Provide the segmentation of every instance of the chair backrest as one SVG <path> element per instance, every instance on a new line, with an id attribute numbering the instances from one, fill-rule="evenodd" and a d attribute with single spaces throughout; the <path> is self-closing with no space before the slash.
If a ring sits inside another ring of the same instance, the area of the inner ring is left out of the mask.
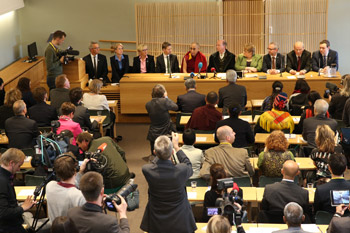
<path id="1" fill-rule="evenodd" d="M 31 175 L 27 174 L 26 176 L 25 174 L 25 185 L 28 186 L 37 186 L 41 184 L 44 180 L 47 177 L 43 176 L 39 176 Z"/>
<path id="2" fill-rule="evenodd" d="M 240 115 L 252 115 L 252 111 L 250 110 L 246 110 L 248 111 L 242 111 Z"/>
<path id="3" fill-rule="evenodd" d="M 264 187 L 268 184 L 273 184 L 273 183 L 282 181 L 282 177 L 267 177 L 262 175 L 262 176 L 259 177 L 259 187 Z M 295 183 L 298 183 L 299 181 L 299 176 L 296 176 L 294 180 Z"/>
<path id="4" fill-rule="evenodd" d="M 333 216 L 333 214 L 329 212 L 325 211 L 317 211 L 315 217 L 316 224 L 324 224 L 328 225 L 330 222 Z"/>
<path id="5" fill-rule="evenodd" d="M 246 176 L 244 177 L 236 177 L 234 178 L 234 182 L 237 183 L 238 186 L 241 187 L 251 187 L 252 185 L 250 177 Z"/>

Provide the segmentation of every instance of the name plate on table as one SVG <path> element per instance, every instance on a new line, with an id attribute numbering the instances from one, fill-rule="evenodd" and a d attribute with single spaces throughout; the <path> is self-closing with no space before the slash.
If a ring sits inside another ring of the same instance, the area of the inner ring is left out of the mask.
<path id="1" fill-rule="evenodd" d="M 295 139 L 296 138 L 296 134 L 285 134 L 285 137 L 288 139 Z"/>

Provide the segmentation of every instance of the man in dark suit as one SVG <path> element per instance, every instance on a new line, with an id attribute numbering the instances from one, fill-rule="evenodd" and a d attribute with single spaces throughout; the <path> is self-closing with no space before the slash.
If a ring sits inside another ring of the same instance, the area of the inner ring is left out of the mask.
<path id="1" fill-rule="evenodd" d="M 179 95 L 177 98 L 178 111 L 180 111 L 186 113 L 192 113 L 194 109 L 198 108 L 196 107 L 204 106 L 206 103 L 205 99 L 205 95 L 196 92 L 196 82 L 194 79 L 190 78 L 185 81 L 185 85 L 187 93 L 182 95 Z"/>
<path id="2" fill-rule="evenodd" d="M 234 70 L 235 66 L 235 55 L 227 50 L 227 42 L 224 40 L 218 40 L 216 44 L 216 50 L 218 51 L 212 54 L 211 55 L 209 59 L 209 64 L 207 68 L 207 72 L 212 72 L 211 69 L 215 67 L 216 72 L 225 72 L 230 69 Z"/>
<path id="3" fill-rule="evenodd" d="M 180 72 L 178 60 L 176 55 L 172 54 L 172 47 L 170 43 L 168 42 L 163 42 L 162 47 L 162 49 L 163 53 L 156 58 L 156 73 L 178 73 Z"/>
<path id="4" fill-rule="evenodd" d="M 283 211 L 286 205 L 290 202 L 296 202 L 302 207 L 307 219 L 311 216 L 311 209 L 309 205 L 309 196 L 308 191 L 299 186 L 294 182 L 295 176 L 299 175 L 299 169 L 298 165 L 295 161 L 291 160 L 287 160 L 283 165 L 281 171 L 283 178 L 281 182 L 277 182 L 273 184 L 266 185 L 261 205 L 262 210 L 259 214 L 258 218 L 258 222 L 265 223 L 283 223 Z"/>
<path id="5" fill-rule="evenodd" d="M 262 72 L 264 72 L 270 74 L 276 74 L 283 73 L 285 70 L 285 59 L 283 55 L 279 53 L 278 54 L 279 49 L 278 44 L 275 42 L 271 42 L 268 47 L 268 54 L 264 55 L 263 60 Z"/>
<path id="6" fill-rule="evenodd" d="M 237 77 L 237 73 L 233 70 L 228 70 L 226 73 L 226 81 L 228 85 L 219 89 L 219 99 L 218 106 L 219 108 L 223 108 L 223 112 L 222 110 L 223 115 L 228 115 L 228 110 L 227 110 L 231 103 L 235 103 L 233 102 L 239 103 L 242 109 L 244 108 L 247 102 L 247 96 L 246 89 L 244 86 L 238 85 L 236 83 Z"/>
<path id="7" fill-rule="evenodd" d="M 329 227 L 327 230 L 328 233 L 329 233 L 350 232 L 350 226 L 349 222 L 350 222 L 350 216 L 344 217 L 343 216 L 346 209 L 350 209 L 350 205 L 348 206 L 346 206 L 343 204 L 340 205 L 336 207 L 336 212 L 333 217 L 329 225 Z"/>
<path id="8" fill-rule="evenodd" d="M 313 52 L 312 57 L 312 70 L 317 72 L 326 73 L 328 72 L 328 70 L 332 64 L 336 64 L 336 67 L 337 71 L 339 67 L 338 60 L 338 55 L 337 51 L 331 50 L 330 47 L 330 43 L 328 40 L 324 40 L 320 42 L 319 51 L 317 51 Z"/>
<path id="9" fill-rule="evenodd" d="M 125 75 L 124 74 L 129 72 L 129 60 L 128 55 L 124 54 L 123 53 L 123 45 L 119 43 L 115 46 L 114 47 L 115 55 L 111 56 L 110 58 L 110 62 L 112 70 L 112 80 L 111 78 L 112 83 L 119 83 L 121 78 Z"/>
<path id="10" fill-rule="evenodd" d="M 311 71 L 312 67 L 311 62 L 311 53 L 308 51 L 304 49 L 304 43 L 299 41 L 294 44 L 294 50 L 287 54 L 287 64 L 286 71 L 294 75 L 298 72 L 302 75 L 307 73 L 307 72 Z"/>
<path id="11" fill-rule="evenodd" d="M 182 150 L 181 151 L 178 145 L 178 135 L 172 132 L 172 143 L 167 136 L 159 136 L 156 140 L 154 146 L 154 153 L 157 156 L 151 164 L 147 164 L 142 167 L 142 171 L 148 183 L 149 188 L 148 191 L 149 198 L 140 227 L 144 231 L 157 233 L 164 232 L 170 233 L 185 232 L 193 232 L 197 229 L 194 217 L 189 203 L 187 197 L 185 186 L 186 186 L 186 182 L 193 172 L 191 162 Z M 174 165 L 171 159 L 172 159 L 173 148 L 178 152 L 176 154 L 180 163 Z"/>
<path id="12" fill-rule="evenodd" d="M 26 118 L 25 116 L 27 112 L 26 106 L 23 100 L 19 100 L 14 103 L 13 109 L 15 116 L 10 118 L 5 121 L 5 129 L 9 142 L 9 148 L 16 148 L 20 149 L 29 148 L 33 148 L 34 146 L 36 137 L 39 135 L 39 132 L 36 121 Z"/>
<path id="13" fill-rule="evenodd" d="M 302 133 L 303 139 L 307 141 L 309 146 L 313 147 L 317 147 L 315 141 L 315 134 L 316 130 L 319 125 L 327 125 L 335 132 L 336 132 L 337 126 L 337 121 L 333 119 L 329 118 L 327 118 L 326 114 L 328 110 L 328 104 L 325 100 L 321 99 L 315 101 L 314 106 L 314 117 L 311 117 L 304 120 L 303 125 L 303 129 Z"/>
<path id="14" fill-rule="evenodd" d="M 154 56 L 150 55 L 148 55 L 148 49 L 147 45 L 143 44 L 140 44 L 137 49 L 139 56 L 135 57 L 134 56 L 133 67 L 133 73 L 155 73 L 155 65 Z"/>
<path id="15" fill-rule="evenodd" d="M 49 95 L 50 93 L 51 106 L 55 107 L 57 112 L 60 116 L 60 110 L 62 103 L 66 102 L 70 102 L 69 94 L 70 84 L 70 83 L 66 75 L 65 74 L 61 74 L 63 75 L 60 75 L 56 78 L 55 83 L 56 88 L 51 90 L 50 91 Z"/>
<path id="16" fill-rule="evenodd" d="M 335 213 L 336 208 L 331 206 L 331 202 L 330 193 L 331 190 L 350 190 L 350 183 L 344 179 L 343 173 L 345 172 L 347 165 L 347 161 L 344 155 L 339 153 L 335 153 L 330 156 L 328 163 L 328 168 L 332 175 L 332 180 L 327 183 L 321 185 L 316 188 L 314 202 L 314 207 L 315 215 L 319 211 L 326 211 L 331 213 Z"/>
<path id="17" fill-rule="evenodd" d="M 96 79 L 101 79 L 106 82 L 110 82 L 110 81 L 107 76 L 108 73 L 107 62 L 106 56 L 99 54 L 100 50 L 99 44 L 96 42 L 90 42 L 89 51 L 90 49 L 90 54 L 85 56 L 83 59 L 85 62 L 86 73 L 89 75 L 89 79 L 93 79 L 98 78 Z"/>
<path id="18" fill-rule="evenodd" d="M 88 172 L 82 176 L 79 187 L 85 199 L 86 199 L 86 203 L 81 207 L 75 207 L 69 210 L 67 215 L 69 219 L 73 221 L 76 227 L 79 232 L 93 233 L 100 232 L 126 233 L 130 232 L 127 216 L 126 217 L 127 204 L 123 197 L 119 196 L 122 202 L 118 205 L 112 200 L 112 204 L 116 210 L 119 214 L 120 224 L 118 224 L 118 219 L 114 216 L 109 215 L 103 213 L 103 205 L 104 191 L 103 180 L 102 175 L 96 172 L 90 171 L 92 172 Z"/>

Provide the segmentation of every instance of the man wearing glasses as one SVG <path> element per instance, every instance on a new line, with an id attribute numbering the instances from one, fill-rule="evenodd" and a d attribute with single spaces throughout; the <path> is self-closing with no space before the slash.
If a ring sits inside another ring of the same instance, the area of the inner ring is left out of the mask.
<path id="1" fill-rule="evenodd" d="M 270 74 L 277 74 L 281 73 L 285 71 L 285 59 L 283 55 L 277 52 L 279 51 L 278 44 L 275 42 L 270 42 L 268 48 L 268 54 L 264 55 L 263 60 L 262 72 L 264 72 Z"/>
<path id="2" fill-rule="evenodd" d="M 89 76 L 89 79 L 99 79 L 102 81 L 106 82 L 110 82 L 107 76 L 108 72 L 107 65 L 107 60 L 105 55 L 99 54 L 100 50 L 99 44 L 96 42 L 90 42 L 89 48 L 90 52 L 91 53 L 83 58 L 85 62 L 86 72 Z"/>
<path id="3" fill-rule="evenodd" d="M 207 66 L 207 62 L 206 58 L 204 54 L 200 52 L 200 47 L 199 43 L 195 42 L 193 42 L 190 46 L 190 51 L 188 51 L 182 60 L 181 71 L 183 73 L 189 73 L 193 72 L 195 73 L 199 73 L 199 69 L 198 65 L 201 61 L 202 64 L 202 67 L 200 71 L 201 72 L 206 72 Z"/>

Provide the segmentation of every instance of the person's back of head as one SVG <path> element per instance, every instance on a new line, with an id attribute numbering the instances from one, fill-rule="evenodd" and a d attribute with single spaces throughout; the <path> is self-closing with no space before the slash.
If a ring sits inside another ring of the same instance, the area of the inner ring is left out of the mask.
<path id="1" fill-rule="evenodd" d="M 67 80 L 67 76 L 64 74 L 60 74 L 62 75 L 57 76 L 55 80 L 55 84 L 56 88 L 64 88 L 66 80 Z"/>
<path id="2" fill-rule="evenodd" d="M 282 92 L 283 88 L 283 86 L 282 82 L 278 81 L 275 81 L 272 86 L 272 93 L 278 93 Z"/>
<path id="3" fill-rule="evenodd" d="M 10 107 L 12 108 L 14 103 L 18 100 L 20 100 L 22 99 L 22 95 L 21 91 L 17 88 L 12 88 L 14 89 L 10 89 L 7 93 L 6 91 L 4 102 L 4 105 L 8 107 Z"/>
<path id="4" fill-rule="evenodd" d="M 66 153 L 65 153 L 56 158 L 54 162 L 54 170 L 57 176 L 63 181 L 65 181 L 71 178 L 75 175 L 77 170 L 76 169 L 78 165 L 78 163 L 74 155 L 70 152 Z"/>
<path id="5" fill-rule="evenodd" d="M 284 216 L 283 218 L 286 223 L 287 223 L 288 227 L 300 227 L 302 222 L 304 221 L 305 217 L 303 214 L 303 210 L 301 206 L 297 203 L 293 202 L 291 202 L 287 204 L 284 209 Z"/>
<path id="6" fill-rule="evenodd" d="M 45 88 L 43 87 L 36 87 L 33 92 L 33 96 L 34 98 L 37 103 L 41 103 L 45 101 L 47 97 L 47 92 Z"/>
<path id="7" fill-rule="evenodd" d="M 194 144 L 196 140 L 196 134 L 194 130 L 192 129 L 187 129 L 185 130 L 184 130 L 182 138 L 183 138 L 184 145 L 194 145 Z"/>
<path id="8" fill-rule="evenodd" d="M 17 100 L 13 105 L 13 111 L 16 116 L 20 115 L 24 115 L 25 113 L 26 105 L 24 101 L 22 100 Z"/>
<path id="9" fill-rule="evenodd" d="M 335 153 L 331 155 L 328 162 L 329 166 L 329 169 L 332 174 L 338 176 L 342 176 L 345 171 L 347 167 L 347 160 L 343 154 L 339 153 Z"/>
<path id="10" fill-rule="evenodd" d="M 230 104 L 228 109 L 230 117 L 233 118 L 238 118 L 238 117 L 241 112 L 241 107 L 239 103 L 234 102 Z"/>
<path id="11" fill-rule="evenodd" d="M 317 147 L 318 148 L 320 152 L 324 152 L 333 153 L 334 151 L 335 145 L 335 141 L 334 139 L 335 135 L 333 130 L 327 125 L 318 125 L 315 132 L 315 140 Z"/>
<path id="12" fill-rule="evenodd" d="M 169 137 L 162 135 L 164 136 L 160 136 L 155 140 L 154 147 L 154 152 L 157 157 L 162 160 L 168 160 L 172 154 L 173 146 L 173 145 Z"/>
<path id="13" fill-rule="evenodd" d="M 211 165 L 210 170 L 211 186 L 211 190 L 217 190 L 217 181 L 218 179 L 222 179 L 227 177 L 225 169 L 223 165 L 221 164 L 215 163 Z"/>
<path id="14" fill-rule="evenodd" d="M 8 166 L 9 165 L 11 161 L 15 163 L 19 163 L 25 159 L 25 155 L 21 150 L 14 148 L 9 148 L 9 149 L 4 152 L 4 153 L 0 155 L 0 165 L 4 166 Z"/>
<path id="15" fill-rule="evenodd" d="M 216 92 L 212 91 L 208 93 L 206 97 L 206 99 L 207 103 L 213 105 L 217 104 L 218 98 L 218 96 Z"/>
<path id="16" fill-rule="evenodd" d="M 329 105 L 324 99 L 319 99 L 315 101 L 314 105 L 314 109 L 315 115 L 325 115 L 327 113 Z"/>
<path id="17" fill-rule="evenodd" d="M 66 115 L 67 116 L 71 114 L 72 112 L 74 115 L 75 109 L 75 105 L 70 102 L 65 102 L 63 103 L 62 104 L 60 109 L 62 114 L 62 115 Z"/>
<path id="18" fill-rule="evenodd" d="M 282 111 L 284 111 L 287 103 L 288 101 L 287 97 L 285 93 L 281 93 L 277 95 L 274 100 L 273 107 L 274 108 L 277 110 Z"/>
<path id="19" fill-rule="evenodd" d="M 51 233 L 77 233 L 79 232 L 76 227 L 72 219 L 70 219 L 66 216 L 59 216 L 61 217 L 56 217 L 52 223 L 51 229 Z"/>
<path id="20" fill-rule="evenodd" d="M 309 102 L 311 103 L 311 106 L 314 106 L 315 101 L 319 99 L 321 99 L 321 98 L 320 94 L 316 91 L 312 91 L 308 94 L 308 98 L 307 96 Z"/>
<path id="21" fill-rule="evenodd" d="M 81 88 L 80 87 L 76 87 L 76 88 L 71 89 L 69 93 L 70 100 L 74 105 L 78 105 L 78 102 L 82 99 L 83 95 L 83 92 Z"/>
<path id="22" fill-rule="evenodd" d="M 80 185 L 79 186 L 82 193 L 87 202 L 93 202 L 97 201 L 100 196 L 101 192 L 102 190 L 103 192 L 103 179 L 102 175 L 96 172 L 92 171 L 85 173 L 82 177 L 80 181 Z"/>
<path id="23" fill-rule="evenodd" d="M 231 231 L 231 226 L 227 218 L 224 217 L 220 215 L 215 215 L 211 217 L 208 223 L 206 233 L 230 233 Z"/>
<path id="24" fill-rule="evenodd" d="M 227 82 L 232 83 L 236 83 L 237 78 L 237 74 L 236 71 L 232 70 L 227 70 L 226 73 L 226 78 Z"/>
<path id="25" fill-rule="evenodd" d="M 186 90 L 193 89 L 197 88 L 196 87 L 196 81 L 192 78 L 190 78 L 186 80 L 185 83 Z"/>
<path id="26" fill-rule="evenodd" d="M 299 174 L 299 167 L 297 163 L 295 161 L 291 160 L 286 160 L 288 161 L 285 161 L 281 170 L 281 172 L 283 176 L 284 179 L 294 180 L 295 176 Z"/>
<path id="27" fill-rule="evenodd" d="M 97 94 L 99 94 L 101 89 L 103 85 L 103 82 L 101 80 L 97 79 L 93 79 L 89 84 L 88 87 L 91 92 Z"/>
<path id="28" fill-rule="evenodd" d="M 349 97 L 350 95 L 350 76 L 349 74 L 345 74 L 347 75 L 342 76 L 342 80 L 341 83 L 343 86 L 343 88 L 341 88 L 340 93 L 343 96 Z"/>
<path id="29" fill-rule="evenodd" d="M 218 139 L 220 143 L 224 142 L 228 142 L 233 143 L 234 139 L 234 133 L 231 127 L 225 125 L 218 128 L 216 134 Z"/>
<path id="30" fill-rule="evenodd" d="M 165 87 L 162 84 L 158 84 L 154 86 L 152 90 L 152 98 L 160 98 L 164 97 L 164 95 L 166 91 Z"/>
<path id="31" fill-rule="evenodd" d="M 23 92 L 27 92 L 31 90 L 30 86 L 30 82 L 31 82 L 29 78 L 23 77 L 21 78 L 20 78 L 17 84 L 17 88 L 23 93 Z"/>

